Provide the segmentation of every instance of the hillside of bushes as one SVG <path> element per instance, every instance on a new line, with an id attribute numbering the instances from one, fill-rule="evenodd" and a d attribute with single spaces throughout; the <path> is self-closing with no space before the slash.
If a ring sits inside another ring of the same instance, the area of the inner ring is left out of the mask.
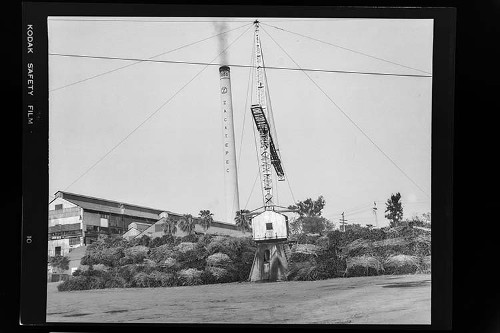
<path id="1" fill-rule="evenodd" d="M 249 276 L 257 244 L 249 237 L 237 237 L 193 234 L 185 237 L 177 237 L 166 235 L 152 240 L 146 237 L 129 241 L 119 238 L 104 238 L 88 246 L 80 267 L 69 280 L 58 285 L 59 291 L 111 288 L 146 287 L 166 287 L 247 281 Z M 313 280 L 343 277 L 385 274 L 404 274 L 430 271 L 430 233 L 414 228 L 404 227 L 385 229 L 376 229 L 360 228 L 342 232 L 335 230 L 322 235 L 299 234 L 290 236 L 291 255 L 289 259 L 288 280 Z"/>

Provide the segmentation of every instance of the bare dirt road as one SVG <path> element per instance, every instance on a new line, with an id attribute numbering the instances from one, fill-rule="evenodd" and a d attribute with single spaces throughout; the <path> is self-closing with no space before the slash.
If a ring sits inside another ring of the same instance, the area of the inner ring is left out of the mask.
<path id="1" fill-rule="evenodd" d="M 137 288 L 58 292 L 56 283 L 48 283 L 47 322 L 130 323 L 217 323 L 316 324 L 430 324 L 431 310 L 431 274 L 412 275 L 341 278 L 318 281 L 296 281 L 272 283 L 237 283 L 164 288 Z"/>

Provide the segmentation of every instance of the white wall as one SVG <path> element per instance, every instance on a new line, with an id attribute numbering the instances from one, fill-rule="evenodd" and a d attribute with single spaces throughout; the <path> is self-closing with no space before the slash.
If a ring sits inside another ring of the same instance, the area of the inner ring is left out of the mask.
<path id="1" fill-rule="evenodd" d="M 286 218 L 284 215 L 271 211 L 266 211 L 252 218 L 252 223 L 253 237 L 257 240 L 268 238 L 286 238 L 287 236 Z M 266 230 L 266 223 L 272 223 L 272 230 Z"/>
<path id="2" fill-rule="evenodd" d="M 55 210 L 55 206 L 61 204 L 63 205 L 63 209 L 68 208 L 78 207 L 78 206 L 62 198 L 57 198 L 50 202 L 49 205 L 49 211 L 54 210 Z"/>
<path id="3" fill-rule="evenodd" d="M 81 218 L 83 212 L 81 208 L 74 204 L 62 198 L 55 198 L 49 205 L 49 221 L 48 223 L 49 227 L 62 224 L 68 224 L 81 223 Z M 55 210 L 55 206 L 59 204 L 63 204 L 62 209 Z"/>

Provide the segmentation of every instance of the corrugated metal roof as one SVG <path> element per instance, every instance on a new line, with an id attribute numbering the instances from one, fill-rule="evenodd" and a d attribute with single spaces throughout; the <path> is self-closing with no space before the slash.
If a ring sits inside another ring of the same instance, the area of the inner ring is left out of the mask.
<path id="1" fill-rule="evenodd" d="M 56 194 L 56 198 L 61 197 L 67 200 L 70 199 L 81 200 L 90 202 L 94 202 L 107 205 L 114 206 L 118 206 L 122 205 L 127 206 L 132 209 L 154 211 L 159 213 L 165 210 L 163 210 L 127 203 L 111 200 L 85 195 L 68 192 L 62 191 L 58 191 Z"/>
<path id="2" fill-rule="evenodd" d="M 148 212 L 126 208 L 115 207 L 115 206 L 90 202 L 82 200 L 78 200 L 73 198 L 64 198 L 64 199 L 73 203 L 77 205 L 85 210 L 89 210 L 107 213 L 119 214 L 124 215 L 158 220 L 160 211 L 158 209 L 158 213 L 152 212 Z"/>
<path id="3" fill-rule="evenodd" d="M 59 191 L 55 194 L 56 198 L 60 197 L 81 207 L 84 209 L 89 210 L 106 213 L 123 215 L 159 220 L 161 212 L 166 212 L 170 215 L 180 218 L 184 215 L 166 210 L 162 210 L 115 201 L 84 195 L 61 191 Z M 216 226 L 227 229 L 231 229 L 238 230 L 236 224 L 219 221 L 213 221 L 213 225 Z M 194 216 L 195 219 L 199 220 L 199 217 Z"/>

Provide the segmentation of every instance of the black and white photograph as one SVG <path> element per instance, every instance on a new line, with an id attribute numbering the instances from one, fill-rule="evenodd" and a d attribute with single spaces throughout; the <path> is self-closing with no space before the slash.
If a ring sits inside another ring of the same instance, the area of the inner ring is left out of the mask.
<path id="1" fill-rule="evenodd" d="M 213 15 L 207 16 L 47 15 L 48 150 L 46 323 L 166 324 L 171 323 L 212 324 L 423 325 L 431 325 L 432 291 L 433 207 L 432 151 L 433 147 L 433 90 L 435 20 L 431 18 L 392 17 L 310 17 Z"/>

